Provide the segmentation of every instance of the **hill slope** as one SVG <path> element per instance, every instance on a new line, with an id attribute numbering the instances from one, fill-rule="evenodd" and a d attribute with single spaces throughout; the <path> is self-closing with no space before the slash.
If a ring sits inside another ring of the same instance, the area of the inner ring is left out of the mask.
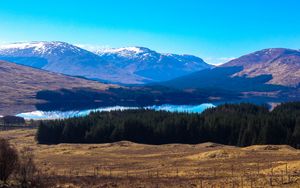
<path id="1" fill-rule="evenodd" d="M 175 88 L 188 89 L 202 89 L 219 91 L 218 90 L 240 93 L 245 95 L 258 96 L 264 95 L 264 96 L 284 99 L 289 98 L 299 99 L 300 93 L 300 89 L 299 85 L 300 81 L 300 52 L 296 50 L 284 49 L 267 49 L 249 54 L 233 60 L 219 67 L 213 69 L 200 71 L 161 84 L 163 85 Z"/>
<path id="2" fill-rule="evenodd" d="M 55 91 L 61 89 L 72 89 L 87 88 L 99 91 L 103 91 L 109 88 L 118 86 L 104 84 L 97 82 L 87 80 L 63 75 L 33 68 L 19 65 L 2 61 L 0 61 L 0 73 L 1 77 L 0 82 L 0 97 L 1 101 L 0 106 L 0 114 L 7 113 L 8 115 L 11 108 L 13 111 L 17 111 L 22 112 L 22 108 L 34 109 L 35 104 L 42 102 L 36 99 L 36 94 L 40 91 L 46 90 L 50 90 Z"/>
<path id="3" fill-rule="evenodd" d="M 262 75 L 272 75 L 272 79 L 266 83 L 272 84 L 288 86 L 297 86 L 300 82 L 300 51 L 296 50 L 287 49 L 281 48 L 272 48 L 270 49 L 266 49 L 252 53 L 230 61 L 221 67 L 243 66 L 243 70 L 233 75 L 234 76 L 245 76 L 251 78 Z"/>

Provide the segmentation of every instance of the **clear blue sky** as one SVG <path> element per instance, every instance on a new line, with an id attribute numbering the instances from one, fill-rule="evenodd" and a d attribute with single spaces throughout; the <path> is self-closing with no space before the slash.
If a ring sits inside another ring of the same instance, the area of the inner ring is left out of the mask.
<path id="1" fill-rule="evenodd" d="M 194 54 L 204 58 L 213 63 L 223 61 L 227 58 L 239 56 L 260 49 L 272 47 L 283 47 L 300 49 L 300 0 L 294 0 L 97 0 L 8 0 L 0 2 L 0 43 L 21 41 L 56 40 L 79 44 L 115 47 L 132 46 L 145 46 L 161 52 Z"/>

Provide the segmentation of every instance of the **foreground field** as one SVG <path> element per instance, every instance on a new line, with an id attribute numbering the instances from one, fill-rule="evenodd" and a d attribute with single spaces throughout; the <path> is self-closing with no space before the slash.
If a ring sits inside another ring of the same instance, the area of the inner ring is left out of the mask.
<path id="1" fill-rule="evenodd" d="M 210 143 L 206 143 L 195 145 L 171 144 L 158 146 L 137 144 L 129 142 L 120 142 L 109 144 L 70 144 L 48 145 L 40 145 L 35 142 L 34 138 L 36 130 L 34 129 L 14 130 L 0 132 L 0 136 L 9 139 L 11 144 L 18 149 L 25 147 L 31 147 L 34 151 L 37 165 L 46 178 L 47 186 L 52 187 L 272 187 L 300 187 L 300 151 L 288 146 L 273 146 L 269 145 L 259 146 L 253 146 L 241 148 Z"/>

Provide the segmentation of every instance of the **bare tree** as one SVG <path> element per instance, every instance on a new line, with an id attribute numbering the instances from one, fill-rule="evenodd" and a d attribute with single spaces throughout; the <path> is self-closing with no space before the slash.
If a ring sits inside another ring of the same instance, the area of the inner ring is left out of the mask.
<path id="1" fill-rule="evenodd" d="M 34 156 L 31 148 L 27 147 L 26 147 L 22 149 L 19 154 L 19 161 L 17 177 L 20 183 L 22 188 L 33 187 L 36 183 L 36 179 L 35 175 L 37 171 L 37 169 L 34 162 Z"/>
<path id="2" fill-rule="evenodd" d="M 18 165 L 18 154 L 16 150 L 16 149 L 11 146 L 10 145 L 8 141 L 2 138 L 0 138 L 0 181 L 6 183 L 6 182 L 10 176 L 16 169 L 16 168 Z"/>

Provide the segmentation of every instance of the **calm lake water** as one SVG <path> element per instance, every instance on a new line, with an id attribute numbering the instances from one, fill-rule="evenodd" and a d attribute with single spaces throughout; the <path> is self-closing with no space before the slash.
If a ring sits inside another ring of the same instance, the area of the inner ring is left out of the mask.
<path id="1" fill-rule="evenodd" d="M 61 119 L 75 117 L 79 117 L 86 116 L 92 112 L 111 111 L 118 110 L 139 109 L 141 108 L 139 107 L 132 107 L 118 106 L 114 106 L 112 107 L 105 107 L 101 108 L 84 110 L 68 111 L 36 111 L 17 114 L 17 116 L 22 117 L 26 119 L 32 119 L 36 120 L 43 119 Z M 201 113 L 208 108 L 212 108 L 216 106 L 210 103 L 202 103 L 204 104 L 194 105 L 173 105 L 167 104 L 156 106 L 157 105 L 144 107 L 142 108 L 146 109 L 150 109 L 158 111 L 164 110 L 162 111 L 177 112 L 197 113 Z"/>

